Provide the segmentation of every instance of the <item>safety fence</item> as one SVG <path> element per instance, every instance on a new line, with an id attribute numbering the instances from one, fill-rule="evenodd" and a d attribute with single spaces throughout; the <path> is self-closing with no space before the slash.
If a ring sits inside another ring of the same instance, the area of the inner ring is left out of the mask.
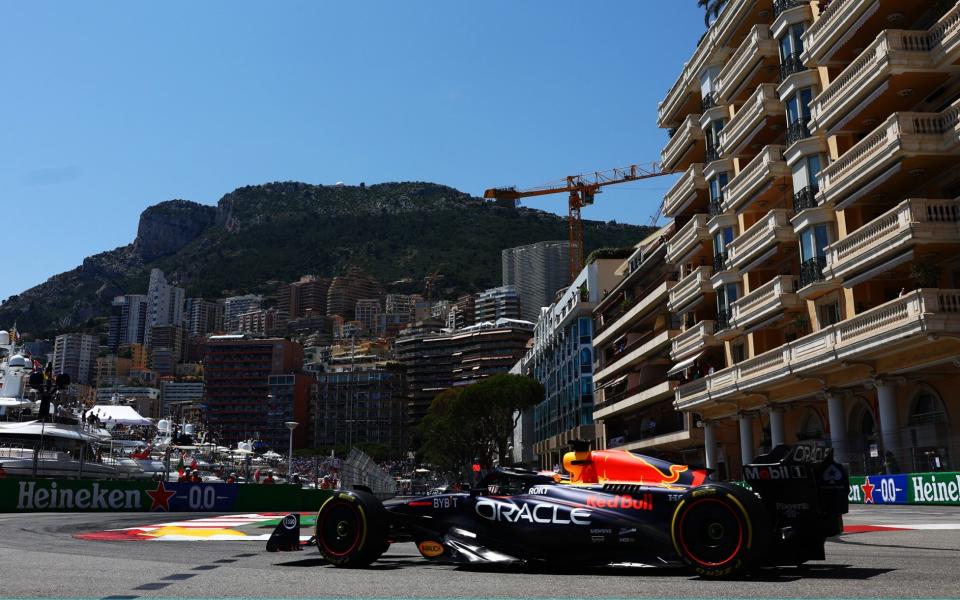
<path id="1" fill-rule="evenodd" d="M 315 511 L 332 492 L 327 490 L 306 489 L 292 485 L 273 485 L 206 483 L 176 483 L 145 481 L 113 480 L 98 481 L 69 479 L 48 479 L 0 478 L 0 512 L 260 512 Z"/>

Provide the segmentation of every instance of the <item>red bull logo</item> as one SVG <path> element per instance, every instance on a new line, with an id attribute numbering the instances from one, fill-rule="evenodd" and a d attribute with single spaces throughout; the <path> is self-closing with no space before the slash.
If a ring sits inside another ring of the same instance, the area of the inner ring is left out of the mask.
<path id="1" fill-rule="evenodd" d="M 614 508 L 640 510 L 648 511 L 653 509 L 653 494 L 647 493 L 640 498 L 635 498 L 630 495 L 600 496 L 591 496 L 587 498 L 586 503 L 588 506 L 598 508 Z"/>

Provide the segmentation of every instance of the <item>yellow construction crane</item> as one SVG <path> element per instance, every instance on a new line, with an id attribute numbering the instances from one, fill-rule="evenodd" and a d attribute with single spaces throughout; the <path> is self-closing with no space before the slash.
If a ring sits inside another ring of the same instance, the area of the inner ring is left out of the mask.
<path id="1" fill-rule="evenodd" d="M 519 191 L 516 187 L 491 188 L 485 191 L 484 198 L 502 201 L 515 201 L 519 199 L 568 192 L 569 264 L 569 275 L 571 283 L 583 267 L 584 260 L 583 239 L 583 226 L 581 218 L 581 208 L 593 204 L 595 195 L 601 192 L 601 188 L 605 186 L 657 177 L 674 173 L 661 169 L 659 163 L 653 163 L 648 166 L 637 165 L 569 176 L 557 183 Z M 653 219 L 658 219 L 662 206 Z"/>

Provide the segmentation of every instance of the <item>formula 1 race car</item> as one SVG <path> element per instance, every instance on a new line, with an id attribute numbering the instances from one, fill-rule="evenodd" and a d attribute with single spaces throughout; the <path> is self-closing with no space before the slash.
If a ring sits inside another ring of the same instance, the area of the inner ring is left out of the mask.
<path id="1" fill-rule="evenodd" d="M 842 532 L 842 514 L 847 513 L 848 477 L 844 467 L 833 460 L 830 448 L 782 445 L 743 468 L 747 486 L 710 481 L 708 470 L 679 465 L 627 451 L 611 450 L 591 451 L 579 444 L 562 461 L 570 476 L 499 467 L 470 492 L 381 502 L 367 490 L 337 491 L 320 506 L 313 540 L 326 560 L 334 566 L 363 567 L 378 559 L 392 542 L 413 541 L 425 559 L 453 563 L 503 563 L 534 562 L 597 565 L 626 562 L 670 566 L 681 562 L 703 577 L 731 576 L 762 566 L 793 565 L 824 558 L 824 540 Z M 269 540 L 267 550 L 299 550 L 299 515 L 287 515 Z"/>

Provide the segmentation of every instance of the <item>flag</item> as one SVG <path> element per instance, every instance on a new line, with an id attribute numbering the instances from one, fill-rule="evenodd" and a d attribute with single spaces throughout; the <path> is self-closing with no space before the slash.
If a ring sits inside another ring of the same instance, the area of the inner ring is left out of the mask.
<path id="1" fill-rule="evenodd" d="M 185 466 L 182 455 L 181 455 L 177 463 L 176 467 L 179 475 L 183 476 L 185 472 Z"/>
<path id="2" fill-rule="evenodd" d="M 197 470 L 198 468 L 198 463 L 196 459 L 197 458 L 193 458 L 191 462 L 190 467 L 193 470 Z"/>

